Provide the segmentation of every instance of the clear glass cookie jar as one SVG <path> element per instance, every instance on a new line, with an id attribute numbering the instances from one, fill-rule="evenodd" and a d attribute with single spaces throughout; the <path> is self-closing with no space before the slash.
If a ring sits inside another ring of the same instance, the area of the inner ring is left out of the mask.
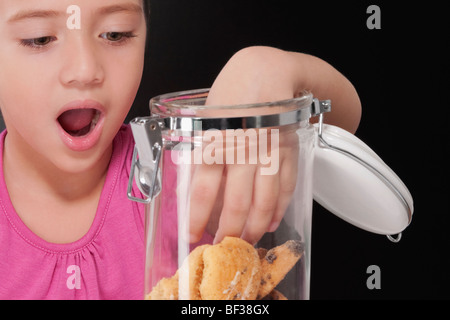
<path id="1" fill-rule="evenodd" d="M 412 197 L 402 182 L 367 145 L 346 131 L 323 123 L 323 113 L 331 111 L 331 101 L 317 101 L 309 91 L 294 99 L 265 103 L 229 106 L 204 106 L 209 90 L 203 89 L 160 95 L 150 100 L 151 116 L 132 119 L 131 126 L 136 144 L 132 162 L 128 192 L 129 199 L 145 204 L 146 220 L 146 257 L 144 299 L 309 299 L 310 280 L 312 204 L 314 199 L 329 210 L 351 223 L 368 231 L 387 235 L 393 241 L 399 241 L 390 234 L 400 234 L 411 222 L 413 209 Z M 144 198 L 134 197 L 131 192 L 133 182 L 137 184 Z M 321 120 L 313 126 L 309 120 L 317 115 Z"/>

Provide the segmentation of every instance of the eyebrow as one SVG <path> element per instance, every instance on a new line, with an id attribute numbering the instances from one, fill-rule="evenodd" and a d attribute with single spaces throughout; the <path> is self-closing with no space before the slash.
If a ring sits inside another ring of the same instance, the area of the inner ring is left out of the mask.
<path id="1" fill-rule="evenodd" d="M 124 12 L 139 13 L 143 13 L 143 8 L 139 5 L 132 3 L 126 3 L 124 4 L 120 4 L 102 7 L 103 8 L 98 9 L 98 14 L 103 15 L 111 14 L 112 13 L 121 12 L 126 11 Z"/>
<path id="2" fill-rule="evenodd" d="M 32 18 L 52 18 L 59 17 L 65 14 L 65 13 L 57 11 L 51 10 L 23 10 L 25 11 L 20 11 L 15 14 L 9 18 L 7 22 L 10 23 Z M 127 3 L 123 4 L 120 4 L 102 7 L 96 12 L 100 15 L 105 15 L 114 13 L 118 12 L 122 12 L 143 13 L 143 8 L 139 5 L 132 3 Z"/>
<path id="3" fill-rule="evenodd" d="M 15 22 L 26 19 L 33 18 L 49 18 L 58 17 L 62 15 L 64 13 L 52 10 L 26 10 L 24 11 L 20 11 L 15 14 L 8 19 L 9 24 L 10 23 Z"/>

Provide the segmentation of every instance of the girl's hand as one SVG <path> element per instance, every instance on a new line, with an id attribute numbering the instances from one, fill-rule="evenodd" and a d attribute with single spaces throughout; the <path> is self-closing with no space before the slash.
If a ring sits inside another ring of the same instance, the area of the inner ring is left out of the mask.
<path id="1" fill-rule="evenodd" d="M 296 185 L 297 175 L 298 141 L 295 129 L 280 131 L 278 142 L 271 145 L 272 153 L 278 157 L 278 166 L 272 175 L 261 175 L 261 169 L 265 166 L 259 161 L 255 164 L 227 164 L 197 165 L 193 178 L 191 193 L 190 230 L 191 242 L 198 241 L 205 230 L 215 235 L 215 242 L 219 242 L 226 236 L 234 236 L 241 237 L 251 243 L 256 243 L 264 233 L 276 231 L 289 204 Z M 322 88 L 329 88 L 330 95 L 323 98 L 342 100 L 335 90 L 345 88 L 344 94 L 349 92 L 353 95 L 344 100 L 355 100 L 355 91 L 349 82 L 333 68 L 321 60 L 310 56 L 282 51 L 277 49 L 265 47 L 253 47 L 242 50 L 233 56 L 219 74 L 210 91 L 206 105 L 232 105 L 278 101 L 292 98 L 305 89 L 309 90 L 320 96 Z M 353 113 L 359 122 L 359 103 L 346 115 Z M 311 68 L 320 74 L 327 78 L 321 78 L 311 72 Z M 353 122 L 346 119 L 344 125 L 348 123 L 354 126 Z M 326 82 L 333 82 L 332 86 Z M 319 90 L 315 93 L 315 88 Z"/>

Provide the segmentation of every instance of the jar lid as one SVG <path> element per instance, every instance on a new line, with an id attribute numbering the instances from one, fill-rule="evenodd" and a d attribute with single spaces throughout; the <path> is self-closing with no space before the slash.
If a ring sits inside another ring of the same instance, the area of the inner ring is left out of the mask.
<path id="1" fill-rule="evenodd" d="M 320 123 L 314 125 L 317 132 L 316 138 L 313 183 L 313 189 L 314 199 L 326 209 L 348 222 L 358 227 L 371 232 L 387 235 L 390 240 L 395 242 L 400 240 L 400 238 L 395 239 L 390 235 L 399 234 L 408 226 L 412 219 L 413 207 L 413 200 L 409 191 L 400 179 L 380 158 L 372 149 L 354 135 L 340 128 Z"/>

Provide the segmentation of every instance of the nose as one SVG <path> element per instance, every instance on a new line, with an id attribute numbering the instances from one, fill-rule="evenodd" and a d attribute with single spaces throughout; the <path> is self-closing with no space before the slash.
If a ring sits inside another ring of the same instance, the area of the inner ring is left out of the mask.
<path id="1" fill-rule="evenodd" d="M 60 80 L 64 85 L 69 86 L 85 87 L 94 86 L 102 83 L 104 79 L 104 70 L 102 64 L 101 55 L 95 47 L 95 43 L 81 33 L 71 36 L 67 41 L 66 40 L 63 61 L 63 65 L 60 74 Z"/>

